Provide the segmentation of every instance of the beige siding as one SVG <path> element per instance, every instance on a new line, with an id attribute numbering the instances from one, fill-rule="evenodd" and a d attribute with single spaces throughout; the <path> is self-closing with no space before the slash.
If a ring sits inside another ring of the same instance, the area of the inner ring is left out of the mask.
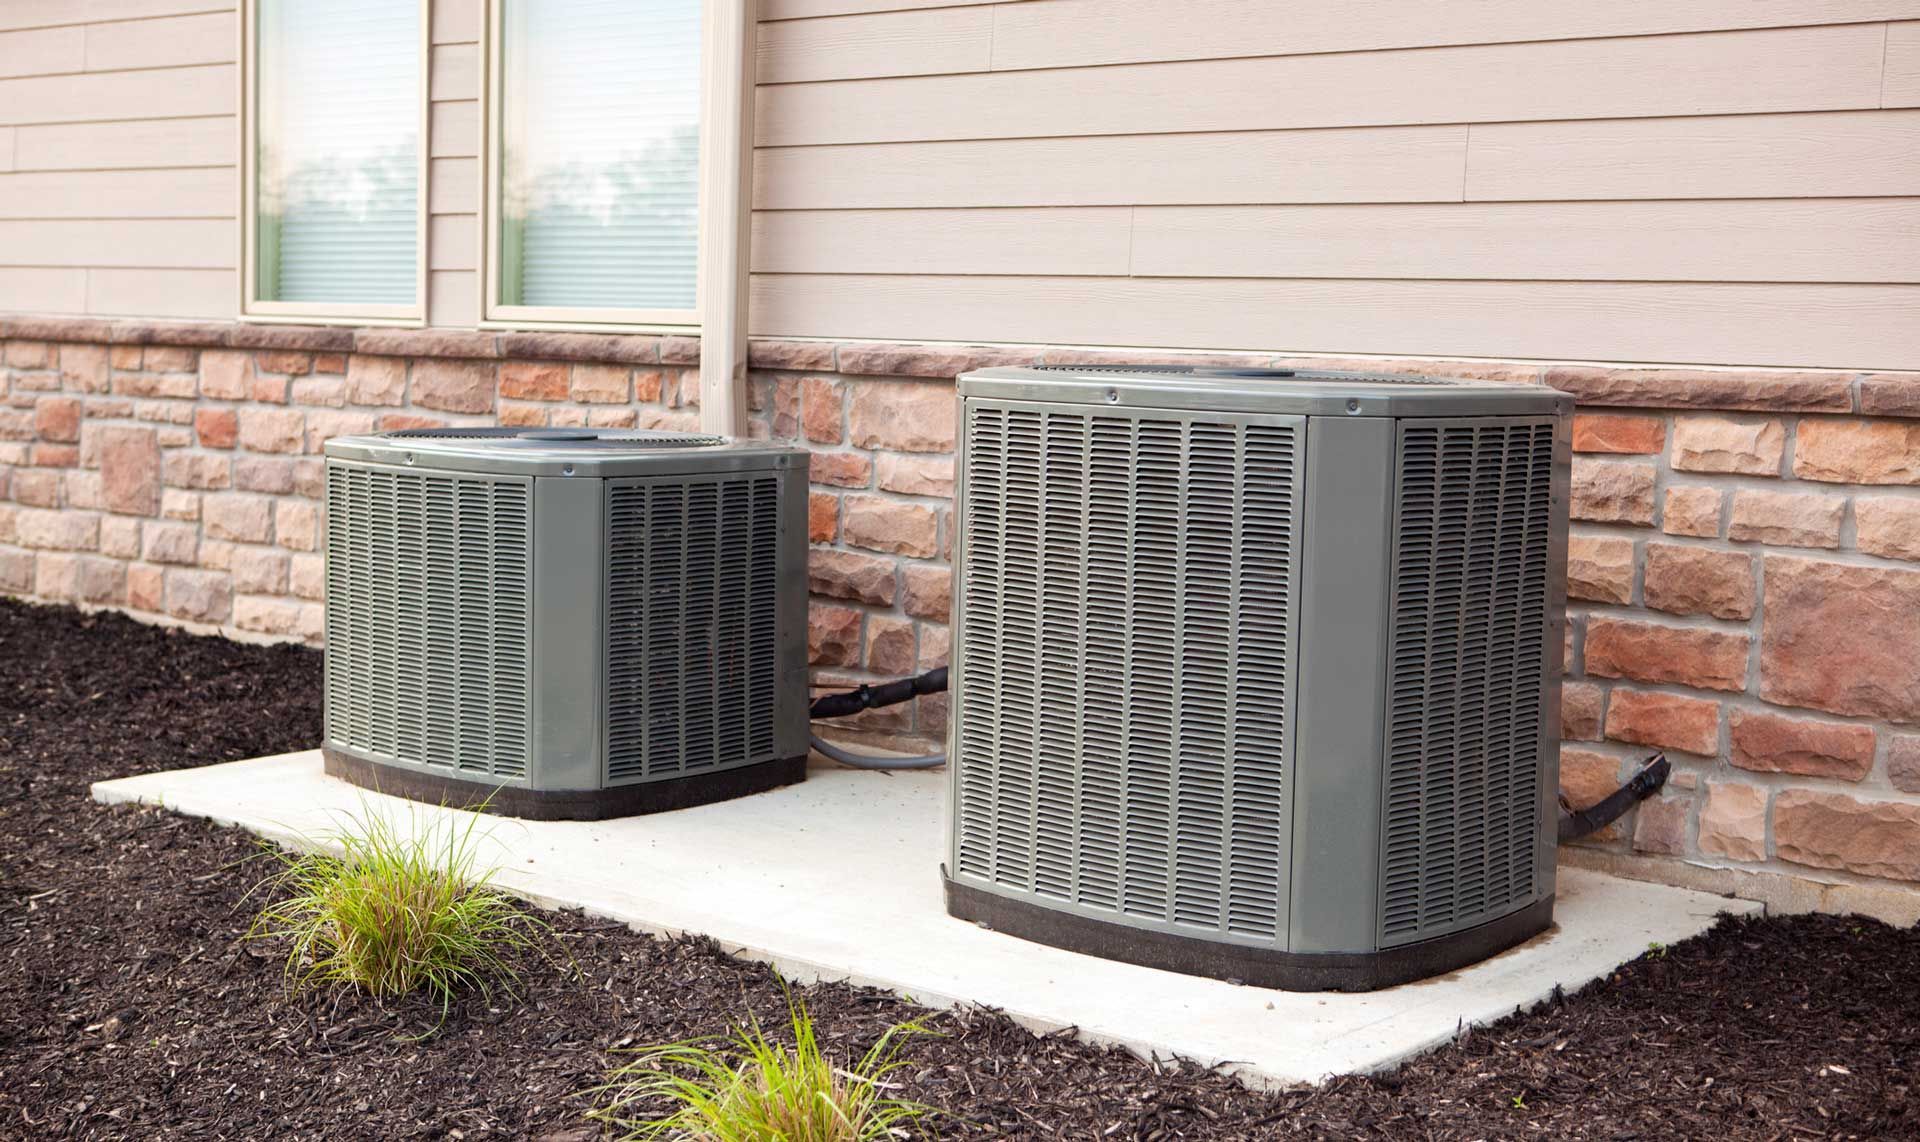
<path id="1" fill-rule="evenodd" d="M 189 16 L 99 24 L 86 28 L 86 67 L 96 71 L 120 69 L 168 67 L 210 63 L 234 62 L 237 56 L 237 15 L 232 11 Z"/>
<path id="2" fill-rule="evenodd" d="M 1167 0 L 1048 0 L 994 7 L 993 64 L 996 69 L 1049 68 L 1176 60 L 1300 54 L 1629 36 L 1880 21 L 1920 16 L 1920 2 L 1907 0 L 1606 0 L 1595 4 L 1533 0 L 1178 0 L 1179 19 L 1169 19 Z"/>
<path id="3" fill-rule="evenodd" d="M 1883 89 L 1883 107 L 1920 107 L 1920 21 L 1890 26 L 1886 48 L 1886 70 Z"/>
<path id="4" fill-rule="evenodd" d="M 238 150 L 237 129 L 232 115 L 199 118 L 124 121 L 20 127 L 16 132 L 16 170 L 146 170 L 188 167 L 234 167 Z"/>
<path id="5" fill-rule="evenodd" d="M 478 320 L 479 158 L 482 145 L 481 109 L 480 0 L 452 0 L 434 5 L 430 74 L 429 203 L 427 314 L 432 325 L 470 327 Z"/>
<path id="6" fill-rule="evenodd" d="M 756 332 L 792 336 L 975 340 L 1880 368 L 1920 364 L 1920 0 L 1297 0 L 760 0 L 753 264 Z M 0 310 L 231 317 L 238 228 L 234 5 L 213 0 L 12 0 L 0 4 Z M 437 0 L 430 17 L 428 311 L 435 325 L 475 321 L 480 267 L 482 0 Z"/>
<path id="7" fill-rule="evenodd" d="M 763 0 L 757 121 L 754 330 L 762 335 L 1235 348 L 1294 351 L 1877 368 L 1920 368 L 1920 34 L 1920 0 L 1627 0 L 1603 5 L 1567 0 L 1041 0 L 973 5 L 882 0 Z"/>
<path id="8" fill-rule="evenodd" d="M 1920 194 L 1920 111 L 1868 111 L 1826 114 L 1764 115 L 1532 124 L 1510 123 L 1474 126 L 1466 155 L 1465 197 L 1469 200 L 1808 197 Z"/>
<path id="9" fill-rule="evenodd" d="M 198 0 L 8 0 L 0 5 L 0 141 L 0 310 L 184 318 L 231 318 L 238 300 L 237 11 L 233 4 Z"/>
<path id="10" fill-rule="evenodd" d="M 753 298 L 762 334 L 804 337 L 826 327 L 863 340 L 912 336 L 943 340 L 1283 349 L 1322 353 L 1475 356 L 1496 345 L 1501 356 L 1662 362 L 1760 360 L 1793 363 L 1851 359 L 1864 368 L 1920 360 L 1920 286 L 1278 279 L 1196 279 L 774 274 L 756 276 Z"/>

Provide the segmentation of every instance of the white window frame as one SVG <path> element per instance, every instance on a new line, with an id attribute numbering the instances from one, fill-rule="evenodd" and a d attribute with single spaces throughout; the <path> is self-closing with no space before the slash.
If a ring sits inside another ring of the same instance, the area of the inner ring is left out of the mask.
<path id="1" fill-rule="evenodd" d="M 502 0 L 486 0 L 485 40 L 482 53 L 482 115 L 484 122 L 481 162 L 482 226 L 479 325 L 483 329 L 557 330 L 608 333 L 697 333 L 714 322 L 712 291 L 717 283 L 731 288 L 731 274 L 715 268 L 737 264 L 745 207 L 737 195 L 724 193 L 725 179 L 737 184 L 745 167 L 741 152 L 741 90 L 752 81 L 747 59 L 735 43 L 753 23 L 754 0 L 702 0 L 701 145 L 697 228 L 700 236 L 695 305 L 684 309 L 666 309 L 504 305 L 499 303 L 500 223 L 503 74 Z M 712 225 L 717 210 L 727 219 L 724 225 Z"/>
<path id="2" fill-rule="evenodd" d="M 240 192 L 242 228 L 239 318 L 248 322 L 344 325 L 424 326 L 426 322 L 428 277 L 427 256 L 429 218 L 431 13 L 429 0 L 419 0 L 419 107 L 415 301 L 407 305 L 269 301 L 258 299 L 258 230 L 257 207 L 258 179 L 258 0 L 242 0 L 239 21 L 239 112 L 241 119 Z"/>

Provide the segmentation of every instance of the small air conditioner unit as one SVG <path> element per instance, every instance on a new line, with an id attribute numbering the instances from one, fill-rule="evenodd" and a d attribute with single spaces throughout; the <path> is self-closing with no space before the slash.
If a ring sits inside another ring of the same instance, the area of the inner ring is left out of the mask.
<path id="1" fill-rule="evenodd" d="M 592 819 L 690 806 L 802 780 L 807 750 L 805 533 L 807 458 L 805 451 L 696 435 L 624 430 L 465 428 L 408 430 L 326 443 L 325 765 L 328 772 L 365 786 L 420 799 L 475 804 L 520 817 Z"/>
<path id="2" fill-rule="evenodd" d="M 1543 387 L 1358 374 L 1142 366 L 1138 368 L 993 368 L 962 377 L 947 899 L 950 914 L 1037 941 L 1155 967 L 1295 990 L 1369 990 L 1455 968 L 1517 943 L 1551 924 L 1571 397 Z"/>

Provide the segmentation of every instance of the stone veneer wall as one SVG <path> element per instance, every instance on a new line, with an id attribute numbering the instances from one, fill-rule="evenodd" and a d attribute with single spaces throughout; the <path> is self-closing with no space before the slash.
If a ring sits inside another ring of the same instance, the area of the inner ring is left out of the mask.
<path id="1" fill-rule="evenodd" d="M 1909 921 L 1920 907 L 1920 741 L 1920 374 L 1710 370 L 863 344 L 757 342 L 752 349 L 752 432 L 812 449 L 810 654 L 818 686 L 902 675 L 946 661 L 956 373 L 990 364 L 1194 360 L 1379 368 L 1554 385 L 1577 395 L 1562 788 L 1578 804 L 1613 788 L 1646 752 L 1663 747 L 1677 764 L 1669 790 L 1567 857 L 1644 875 L 1773 897 L 1778 904 L 1864 908 Z M 320 638 L 319 447 L 328 436 L 399 427 L 473 423 L 695 427 L 698 344 L 693 338 L 14 319 L 0 322 L 0 590 L 274 637 Z M 858 728 L 896 738 L 938 738 L 947 716 L 942 696 L 860 717 Z"/>

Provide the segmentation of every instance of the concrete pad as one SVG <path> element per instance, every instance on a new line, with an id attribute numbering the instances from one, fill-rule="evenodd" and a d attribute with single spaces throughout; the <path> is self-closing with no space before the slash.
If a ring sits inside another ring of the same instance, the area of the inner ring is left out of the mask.
<path id="1" fill-rule="evenodd" d="M 1378 1070 L 1450 1040 L 1462 1026 L 1489 1022 L 1598 977 L 1657 942 L 1672 943 L 1700 933 L 1722 912 L 1756 912 L 1758 904 L 1569 868 L 1559 870 L 1556 928 L 1485 963 L 1435 979 L 1370 994 L 1298 994 L 1240 986 L 1113 962 L 1031 943 L 946 917 L 938 874 L 944 831 L 945 773 L 878 774 L 835 768 L 814 768 L 806 783 L 730 802 L 652 816 L 601 822 L 482 821 L 481 860 L 498 862 L 500 886 L 544 905 L 582 908 L 654 933 L 702 933 L 797 980 L 840 979 L 888 989 L 934 1007 L 969 1002 L 997 1007 L 1036 1031 L 1073 1026 L 1087 1039 L 1120 1044 L 1143 1056 L 1180 1056 L 1236 1073 L 1255 1086 L 1315 1082 L 1336 1074 Z M 410 829 L 449 824 L 469 814 L 366 792 L 325 775 L 315 751 L 102 782 L 92 788 L 99 802 L 143 802 L 245 828 L 293 847 L 316 848 L 351 815 L 379 814 Z"/>

